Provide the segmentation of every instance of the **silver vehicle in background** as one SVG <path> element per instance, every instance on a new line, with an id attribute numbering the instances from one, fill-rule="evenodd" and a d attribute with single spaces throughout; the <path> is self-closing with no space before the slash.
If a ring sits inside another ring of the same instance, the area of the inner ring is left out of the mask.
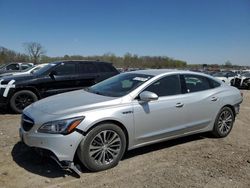
<path id="1" fill-rule="evenodd" d="M 13 72 L 4 73 L 0 75 L 0 77 L 9 76 L 24 75 L 28 74 L 32 74 L 34 73 L 45 66 L 49 64 L 47 63 L 43 63 L 45 64 L 41 64 L 35 65 L 31 67 L 21 71 Z"/>
<path id="2" fill-rule="evenodd" d="M 230 72 L 218 72 L 214 74 L 213 75 L 213 76 L 229 85 L 231 85 L 231 81 L 237 77 L 238 76 L 239 76 L 237 73 L 229 71 Z"/>
<path id="3" fill-rule="evenodd" d="M 22 120 L 22 124 L 20 130 L 20 137 L 26 145 L 44 150 L 49 152 L 52 158 L 56 159 L 61 166 L 77 171 L 74 165 L 73 160 L 76 154 L 82 163 L 91 171 L 98 171 L 108 169 L 116 166 L 122 157 L 125 151 L 144 146 L 150 144 L 188 135 L 204 132 L 211 132 L 217 137 L 225 137 L 230 133 L 241 103 L 243 99 L 239 90 L 224 83 L 208 75 L 189 71 L 167 70 L 146 70 L 123 73 L 108 79 L 93 86 L 85 90 L 80 90 L 57 95 L 39 101 L 29 106 L 23 111 Z"/>

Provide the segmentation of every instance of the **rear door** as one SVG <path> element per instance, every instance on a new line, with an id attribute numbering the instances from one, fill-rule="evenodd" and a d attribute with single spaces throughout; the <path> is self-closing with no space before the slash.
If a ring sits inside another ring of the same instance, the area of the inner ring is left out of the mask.
<path id="1" fill-rule="evenodd" d="M 78 74 L 76 79 L 76 83 L 78 88 L 83 88 L 88 87 L 93 85 L 98 82 L 96 81 L 100 76 L 98 71 L 97 68 L 93 62 L 78 62 Z"/>
<path id="2" fill-rule="evenodd" d="M 218 112 L 220 108 L 219 99 L 220 101 L 219 94 L 219 90 L 215 90 L 220 84 L 206 77 L 198 75 L 190 74 L 181 75 L 182 81 L 183 79 L 186 94 L 183 95 L 182 102 L 185 107 L 185 112 L 187 116 L 186 123 L 186 132 L 191 132 L 196 130 L 203 129 L 207 127 L 213 123 Z"/>

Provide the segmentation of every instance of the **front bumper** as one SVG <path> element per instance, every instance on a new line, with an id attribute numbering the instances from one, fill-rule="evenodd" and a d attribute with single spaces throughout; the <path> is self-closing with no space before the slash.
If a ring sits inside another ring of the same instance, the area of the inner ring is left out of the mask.
<path id="1" fill-rule="evenodd" d="M 36 131 L 32 131 L 32 130 L 27 132 L 21 127 L 19 130 L 20 139 L 27 145 L 31 147 L 45 149 L 45 150 L 49 150 L 51 152 L 55 155 L 59 162 L 68 161 L 73 161 L 77 148 L 81 141 L 84 137 L 83 135 L 75 131 L 68 135 L 52 134 L 43 133 L 39 133 Z"/>

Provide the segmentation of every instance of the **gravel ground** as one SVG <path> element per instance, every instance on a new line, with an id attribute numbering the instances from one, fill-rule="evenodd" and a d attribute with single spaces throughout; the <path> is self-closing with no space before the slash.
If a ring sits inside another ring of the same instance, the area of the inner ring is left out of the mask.
<path id="1" fill-rule="evenodd" d="M 20 119 L 20 115 L 0 114 L 0 188 L 11 187 L 97 187 L 154 187 L 207 187 L 205 188 L 223 187 L 227 188 L 234 187 L 250 187 L 250 128 L 249 124 L 250 120 L 250 91 L 243 91 L 244 95 L 244 101 L 231 133 L 228 137 L 221 139 L 216 139 L 211 137 L 207 134 L 196 135 L 157 144 L 145 147 L 128 152 L 118 166 L 109 170 L 96 173 L 91 173 L 83 168 L 81 177 L 77 178 L 70 172 L 62 170 L 52 160 L 39 157 L 34 151 L 19 142 L 18 130 Z"/>

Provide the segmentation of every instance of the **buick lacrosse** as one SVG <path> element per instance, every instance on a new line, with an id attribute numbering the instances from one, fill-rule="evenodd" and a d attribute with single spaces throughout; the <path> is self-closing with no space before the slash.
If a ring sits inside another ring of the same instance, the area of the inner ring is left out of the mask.
<path id="1" fill-rule="evenodd" d="M 158 70 L 146 70 L 123 73 L 108 79 L 84 90 L 79 90 L 57 95 L 43 99 L 28 106 L 23 112 L 20 130 L 20 138 L 27 145 L 31 147 L 37 148 L 50 156 L 58 162 L 61 166 L 78 172 L 73 162 L 76 155 L 83 164 L 91 171 L 98 171 L 108 169 L 116 166 L 122 157 L 125 151 L 144 146 L 150 144 L 188 135 L 204 132 L 212 132 L 215 137 L 224 137 L 228 135 L 232 129 L 235 117 L 239 111 L 240 104 L 243 99 L 239 90 L 224 83 L 210 76 L 203 74 L 189 71 L 169 70 L 160 69 Z"/>

